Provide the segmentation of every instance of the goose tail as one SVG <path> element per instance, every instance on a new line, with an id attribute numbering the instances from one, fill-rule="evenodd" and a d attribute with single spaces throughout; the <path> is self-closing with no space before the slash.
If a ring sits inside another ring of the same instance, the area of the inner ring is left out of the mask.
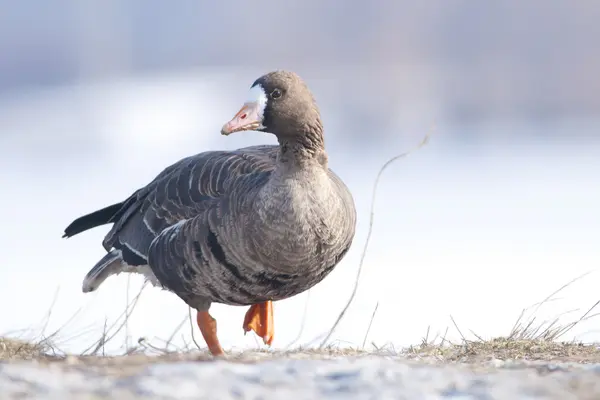
<path id="1" fill-rule="evenodd" d="M 80 217 L 73 221 L 64 231 L 63 238 L 68 238 L 95 227 L 113 222 L 113 218 L 120 210 L 124 204 L 124 201 L 104 208 L 86 215 Z"/>

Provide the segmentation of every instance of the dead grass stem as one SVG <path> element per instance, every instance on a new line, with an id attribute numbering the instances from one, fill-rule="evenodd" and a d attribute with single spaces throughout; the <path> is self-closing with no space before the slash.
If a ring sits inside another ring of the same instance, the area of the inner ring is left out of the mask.
<path id="1" fill-rule="evenodd" d="M 415 148 L 403 153 L 397 155 L 391 158 L 386 162 L 382 166 L 379 170 L 374 183 L 372 194 L 370 210 L 370 215 L 367 235 L 361 256 L 353 289 L 347 303 L 339 314 L 333 325 L 325 336 L 320 345 L 321 348 L 326 345 L 335 330 L 345 315 L 353 301 L 357 292 L 360 279 L 372 232 L 375 213 L 375 203 L 379 181 L 383 173 L 390 165 L 399 160 L 408 156 L 413 152 L 425 146 L 429 142 L 430 136 L 429 132 Z"/>

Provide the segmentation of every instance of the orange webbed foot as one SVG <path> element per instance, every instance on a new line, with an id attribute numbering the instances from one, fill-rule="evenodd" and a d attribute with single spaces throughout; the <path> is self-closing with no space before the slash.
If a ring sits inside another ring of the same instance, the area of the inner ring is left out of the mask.
<path id="1" fill-rule="evenodd" d="M 251 330 L 255 332 L 258 336 L 262 338 L 264 343 L 270 346 L 274 338 L 273 306 L 272 301 L 267 301 L 259 304 L 252 305 L 246 313 L 243 326 L 244 331 L 247 332 Z"/>

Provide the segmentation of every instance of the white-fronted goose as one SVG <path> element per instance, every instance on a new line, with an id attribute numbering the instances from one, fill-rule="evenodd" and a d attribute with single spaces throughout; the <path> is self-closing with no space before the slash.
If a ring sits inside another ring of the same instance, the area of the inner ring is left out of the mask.
<path id="1" fill-rule="evenodd" d="M 299 76 L 292 72 L 275 71 L 256 79 L 250 90 L 251 98 L 221 130 L 223 135 L 249 130 L 270 132 L 277 137 L 279 145 L 252 146 L 232 151 L 208 151 L 185 158 L 167 168 L 145 187 L 136 191 L 126 200 L 77 219 L 66 228 L 64 238 L 104 224 L 114 224 L 102 242 L 108 252 L 88 273 L 83 282 L 83 292 L 95 291 L 107 277 L 123 272 L 141 273 L 156 286 L 172 291 L 197 311 L 197 322 L 211 353 L 215 355 L 224 354 L 216 334 L 216 322 L 208 312 L 212 302 L 233 305 L 252 305 L 245 316 L 244 331 L 254 330 L 269 346 L 274 338 L 272 301 L 285 299 L 305 291 L 325 278 L 348 251 L 355 233 L 356 215 L 353 199 L 345 184 L 329 169 L 320 114 L 311 93 Z"/>

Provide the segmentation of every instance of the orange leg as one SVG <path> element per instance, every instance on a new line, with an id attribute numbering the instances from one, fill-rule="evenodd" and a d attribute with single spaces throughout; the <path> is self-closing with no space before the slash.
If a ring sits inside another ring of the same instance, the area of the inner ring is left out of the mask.
<path id="1" fill-rule="evenodd" d="M 199 328 L 212 355 L 216 356 L 225 354 L 222 349 L 217 336 L 217 324 L 215 319 L 210 315 L 208 311 L 197 311 L 197 321 Z"/>
<path id="2" fill-rule="evenodd" d="M 251 330 L 255 332 L 258 336 L 262 338 L 265 344 L 271 345 L 274 337 L 273 306 L 272 301 L 267 301 L 262 303 L 252 305 L 245 315 L 243 327 L 244 331 L 247 332 Z"/>

